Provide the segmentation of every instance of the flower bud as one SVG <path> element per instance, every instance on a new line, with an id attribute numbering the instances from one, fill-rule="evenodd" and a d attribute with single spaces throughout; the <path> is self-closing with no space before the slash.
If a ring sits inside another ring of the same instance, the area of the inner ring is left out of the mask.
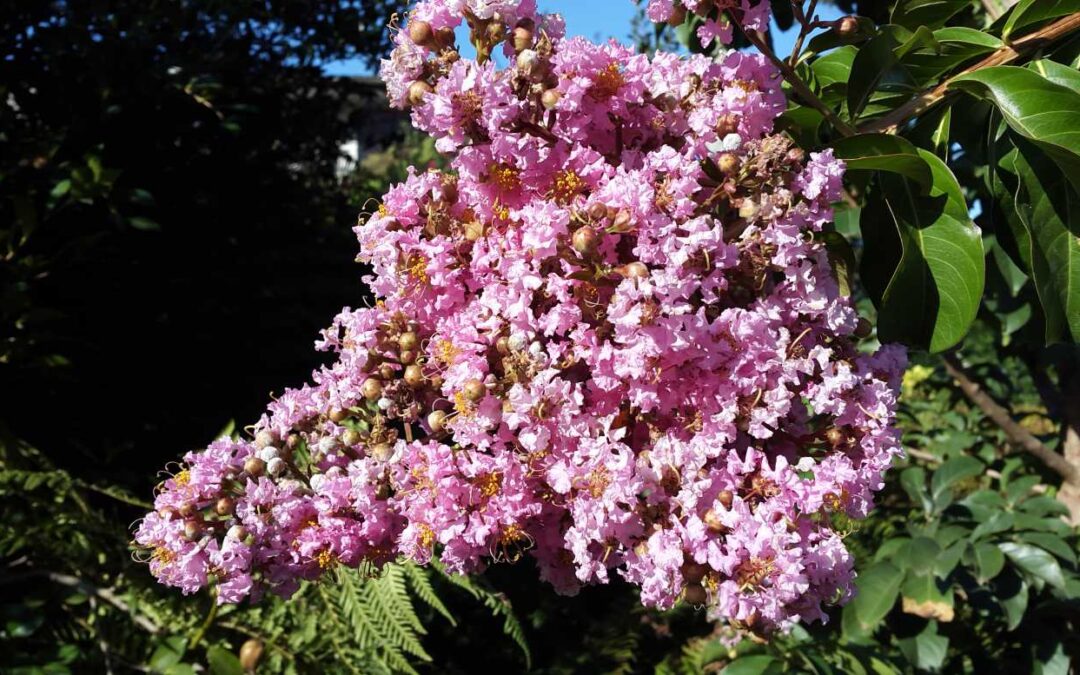
<path id="1" fill-rule="evenodd" d="M 707 565 L 694 562 L 687 562 L 682 566 L 681 571 L 683 577 L 688 583 L 695 584 L 700 582 L 705 576 L 709 568 Z"/>
<path id="2" fill-rule="evenodd" d="M 533 31 L 534 25 L 532 21 L 525 19 L 520 21 L 513 31 L 512 36 L 512 43 L 516 52 L 521 52 L 530 48 L 533 44 Z"/>
<path id="3" fill-rule="evenodd" d="M 255 437 L 255 446 L 261 448 L 272 445 L 276 442 L 276 436 L 270 431 L 265 429 L 258 432 Z"/>
<path id="4" fill-rule="evenodd" d="M 596 250 L 598 242 L 597 232 L 591 226 L 585 226 L 575 231 L 572 237 L 572 245 L 575 251 L 583 255 L 587 255 L 592 253 Z"/>
<path id="5" fill-rule="evenodd" d="M 215 512 L 220 516 L 225 516 L 233 514 L 235 510 L 235 500 L 229 497 L 222 497 L 215 503 Z"/>
<path id="6" fill-rule="evenodd" d="M 632 224 L 632 215 L 627 209 L 620 209 L 613 219 L 612 225 L 615 230 L 620 231 L 625 231 L 629 229 Z"/>
<path id="7" fill-rule="evenodd" d="M 267 463 L 266 470 L 267 468 L 267 473 L 273 477 L 278 477 L 286 471 L 287 465 L 281 458 L 276 458 Z"/>
<path id="8" fill-rule="evenodd" d="M 349 415 L 348 411 L 341 409 L 335 409 L 331 410 L 328 416 L 331 421 L 335 423 L 339 423 L 345 420 Z"/>
<path id="9" fill-rule="evenodd" d="M 400 353 L 399 359 L 402 364 L 410 364 L 416 361 L 418 356 L 418 352 L 414 350 L 405 350 Z"/>
<path id="10" fill-rule="evenodd" d="M 179 507 L 178 511 L 178 515 L 184 518 L 189 518 L 193 516 L 197 511 L 197 510 L 194 504 L 190 502 L 185 502 Z"/>
<path id="11" fill-rule="evenodd" d="M 740 217 L 748 220 L 753 218 L 759 213 L 759 208 L 756 202 L 750 198 L 744 198 L 738 212 Z"/>
<path id="12" fill-rule="evenodd" d="M 739 170 L 740 162 L 738 157 L 731 153 L 722 153 L 717 160 L 717 165 L 721 172 L 728 175 L 733 174 Z"/>
<path id="13" fill-rule="evenodd" d="M 561 99 L 561 95 L 560 90 L 553 88 L 544 91 L 541 97 L 541 102 L 544 108 L 548 110 L 555 109 Z"/>
<path id="14" fill-rule="evenodd" d="M 726 509 L 731 509 L 732 505 L 733 505 L 734 495 L 731 490 L 722 490 L 717 497 L 717 501 Z"/>
<path id="15" fill-rule="evenodd" d="M 398 343 L 400 350 L 404 351 L 409 350 L 414 350 L 418 347 L 419 341 L 417 334 L 411 331 L 408 331 L 401 334 L 398 338 Z"/>
<path id="16" fill-rule="evenodd" d="M 455 42 L 455 37 L 454 30 L 449 27 L 443 27 L 435 30 L 435 47 L 445 49 L 453 46 Z"/>
<path id="17" fill-rule="evenodd" d="M 477 379 L 471 379 L 465 383 L 463 390 L 463 394 L 469 401 L 476 402 L 480 401 L 486 395 L 486 388 L 483 382 Z"/>
<path id="18" fill-rule="evenodd" d="M 444 411 L 438 410 L 430 412 L 427 418 L 427 423 L 433 433 L 438 433 L 444 430 L 445 426 L 445 422 L 447 415 Z"/>
<path id="19" fill-rule="evenodd" d="M 407 385 L 413 388 L 418 388 L 423 385 L 425 378 L 422 370 L 419 365 L 414 364 L 407 367 L 404 372 L 403 378 Z"/>
<path id="20" fill-rule="evenodd" d="M 378 373 L 379 377 L 383 380 L 390 380 L 394 378 L 396 374 L 396 370 L 392 365 L 388 364 L 382 364 L 378 369 Z"/>
<path id="21" fill-rule="evenodd" d="M 278 449 L 272 446 L 267 446 L 258 452 L 256 456 L 266 462 L 267 462 L 280 456 Z"/>
<path id="22" fill-rule="evenodd" d="M 201 524 L 193 520 L 189 520 L 184 525 L 184 530 L 183 535 L 186 540 L 190 542 L 197 541 L 201 536 L 204 530 Z"/>
<path id="23" fill-rule="evenodd" d="M 264 647 L 262 641 L 255 639 L 248 639 L 241 647 L 239 653 L 239 660 L 242 668 L 248 672 L 253 672 L 256 668 L 262 656 Z"/>
<path id="24" fill-rule="evenodd" d="M 421 80 L 417 80 L 409 86 L 407 94 L 407 99 L 410 106 L 418 106 L 422 104 L 426 95 L 434 91 L 431 85 L 425 81 Z"/>
<path id="25" fill-rule="evenodd" d="M 370 377 L 361 385 L 361 392 L 365 399 L 369 401 L 374 401 L 380 398 L 382 394 L 383 388 L 382 382 L 378 379 Z"/>
<path id="26" fill-rule="evenodd" d="M 244 463 L 244 471 L 251 476 L 256 477 L 260 476 L 265 472 L 266 466 L 266 462 L 258 457 L 249 457 Z"/>
<path id="27" fill-rule="evenodd" d="M 386 462 L 393 456 L 393 445 L 384 442 L 373 445 L 368 448 L 368 453 L 371 457 L 380 462 Z"/>
<path id="28" fill-rule="evenodd" d="M 852 37 L 858 33 L 859 29 L 859 23 L 857 17 L 848 15 L 838 20 L 834 25 L 834 29 L 839 36 L 843 38 L 847 38 Z"/>
<path id="29" fill-rule="evenodd" d="M 354 446 L 361 442 L 361 433 L 354 429 L 346 429 L 340 436 L 341 443 L 347 446 Z"/>
<path id="30" fill-rule="evenodd" d="M 411 41 L 417 45 L 422 47 L 429 48 L 433 46 L 435 42 L 435 34 L 429 22 L 417 20 L 413 20 L 408 23 L 408 34 Z"/>
<path id="31" fill-rule="evenodd" d="M 519 53 L 516 59 L 516 66 L 521 72 L 527 75 L 531 74 L 540 62 L 540 57 L 536 51 L 529 49 L 525 49 Z"/>
<path id="32" fill-rule="evenodd" d="M 802 148 L 794 147 L 787 152 L 786 157 L 787 162 L 791 164 L 801 164 L 805 158 L 805 152 Z"/>
<path id="33" fill-rule="evenodd" d="M 286 440 L 286 449 L 290 451 L 295 451 L 299 446 L 302 440 L 298 434 L 289 434 Z"/>
<path id="34" fill-rule="evenodd" d="M 669 26 L 674 27 L 680 26 L 685 22 L 687 14 L 685 7 L 680 3 L 676 2 L 673 6 L 671 15 L 669 17 L 666 22 Z"/>
<path id="35" fill-rule="evenodd" d="M 638 261 L 619 267 L 617 270 L 620 275 L 626 278 L 639 279 L 643 279 L 649 277 L 649 269 L 645 264 Z"/>
<path id="36" fill-rule="evenodd" d="M 740 116 L 733 113 L 728 113 L 720 117 L 715 128 L 718 135 L 722 138 L 738 131 Z"/>
<path id="37" fill-rule="evenodd" d="M 495 345 L 496 351 L 501 355 L 505 356 L 511 354 L 510 339 L 506 336 L 501 336 L 496 340 Z"/>
<path id="38" fill-rule="evenodd" d="M 226 536 L 237 540 L 242 541 L 248 537 L 248 531 L 243 525 L 232 525 L 227 532 Z"/>

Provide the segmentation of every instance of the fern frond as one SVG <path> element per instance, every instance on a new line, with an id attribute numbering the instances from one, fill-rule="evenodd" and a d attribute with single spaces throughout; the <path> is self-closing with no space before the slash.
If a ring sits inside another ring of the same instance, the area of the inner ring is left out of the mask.
<path id="1" fill-rule="evenodd" d="M 531 669 L 531 655 L 525 635 L 524 630 L 513 611 L 511 604 L 506 596 L 490 589 L 482 579 L 448 573 L 441 565 L 433 562 L 432 566 L 450 583 L 466 591 L 474 598 L 480 601 L 490 610 L 494 616 L 503 618 L 503 632 L 520 648 L 526 663 L 526 670 Z"/>
<path id="2" fill-rule="evenodd" d="M 436 593 L 430 578 L 430 572 L 411 562 L 404 562 L 399 565 L 404 571 L 412 591 L 415 596 L 443 617 L 453 626 L 457 627 L 457 622 Z"/>

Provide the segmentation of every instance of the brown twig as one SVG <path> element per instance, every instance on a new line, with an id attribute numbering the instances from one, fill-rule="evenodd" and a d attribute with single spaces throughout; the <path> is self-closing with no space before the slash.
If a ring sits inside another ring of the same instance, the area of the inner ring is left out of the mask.
<path id="1" fill-rule="evenodd" d="M 1012 63 L 1028 53 L 1069 34 L 1080 28 L 1080 11 L 1056 21 L 999 49 L 982 60 L 914 98 L 907 103 L 884 116 L 858 128 L 858 133 L 896 133 L 907 120 L 927 111 L 952 93 L 949 88 L 956 78 L 986 68 Z"/>
<path id="2" fill-rule="evenodd" d="M 798 57 L 802 50 L 803 43 L 807 35 L 817 24 L 814 17 L 818 0 L 810 0 L 807 11 L 803 13 L 801 0 L 792 0 L 792 4 L 795 15 L 800 24 L 800 29 L 799 34 L 796 39 L 791 53 L 787 60 L 793 68 L 798 61 Z"/>
<path id="3" fill-rule="evenodd" d="M 943 358 L 946 370 L 970 401 L 980 408 L 987 417 L 1003 430 L 1010 444 L 1036 457 L 1046 466 L 1057 473 L 1068 483 L 1080 484 L 1080 469 L 1046 446 L 1013 419 L 1009 411 L 996 402 L 982 387 L 971 378 L 954 354 L 946 354 Z"/>

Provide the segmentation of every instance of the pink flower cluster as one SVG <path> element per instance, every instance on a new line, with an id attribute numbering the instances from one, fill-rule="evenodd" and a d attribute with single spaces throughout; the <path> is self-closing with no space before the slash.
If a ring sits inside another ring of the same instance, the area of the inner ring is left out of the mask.
<path id="1" fill-rule="evenodd" d="M 825 616 L 822 608 L 852 594 L 853 562 L 841 539 L 850 519 L 864 517 L 899 446 L 892 422 L 904 351 L 890 345 L 870 354 L 855 348 L 868 327 L 838 290 L 820 235 L 840 194 L 843 165 L 827 151 L 807 156 L 771 126 L 786 104 L 776 71 L 760 56 L 734 52 L 717 62 L 701 56 L 641 55 L 624 46 L 564 38 L 559 17 L 537 15 L 533 0 L 427 0 L 415 8 L 382 72 L 395 105 L 411 106 L 415 125 L 435 137 L 452 170 L 415 172 L 387 193 L 377 211 L 356 228 L 376 305 L 342 312 L 319 344 L 338 355 L 309 385 L 283 393 L 253 429 L 253 440 L 222 439 L 185 458 L 186 467 L 164 483 L 135 536 L 158 579 L 189 592 L 212 583 L 222 603 L 271 591 L 287 596 L 334 565 L 438 560 L 457 573 L 531 556 L 541 576 L 564 594 L 618 575 L 639 586 L 644 604 L 665 608 L 682 599 L 758 634 Z M 464 58 L 454 47 L 454 28 L 467 19 L 477 58 Z M 511 64 L 499 69 L 489 57 L 501 44 Z"/>
<path id="2" fill-rule="evenodd" d="M 689 12 L 698 15 L 703 20 L 697 31 L 697 35 L 703 47 L 709 47 L 715 39 L 723 45 L 731 42 L 733 31 L 732 20 L 736 21 L 744 30 L 767 31 L 769 26 L 770 10 L 769 0 L 648 0 L 645 13 L 653 21 L 659 23 L 668 23 L 675 26 L 683 24 Z"/>

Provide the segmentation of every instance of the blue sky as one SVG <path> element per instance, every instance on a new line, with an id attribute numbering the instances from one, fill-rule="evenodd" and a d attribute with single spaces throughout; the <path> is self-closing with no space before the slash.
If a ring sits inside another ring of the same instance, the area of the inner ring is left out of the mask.
<path id="1" fill-rule="evenodd" d="M 631 20 L 637 9 L 634 3 L 629 0 L 539 0 L 540 11 L 562 14 L 566 20 L 568 34 L 583 36 L 593 40 L 606 40 L 610 38 L 625 40 L 629 37 Z M 333 75 L 366 75 L 371 74 L 361 62 L 353 60 L 329 63 L 324 66 L 327 73 Z M 794 42 L 796 30 L 780 33 L 774 25 L 773 34 L 777 52 L 785 56 L 789 53 Z M 822 4 L 818 10 L 819 18 L 828 20 L 838 18 L 841 13 L 830 4 Z M 464 32 L 457 40 L 464 54 L 469 43 Z"/>

